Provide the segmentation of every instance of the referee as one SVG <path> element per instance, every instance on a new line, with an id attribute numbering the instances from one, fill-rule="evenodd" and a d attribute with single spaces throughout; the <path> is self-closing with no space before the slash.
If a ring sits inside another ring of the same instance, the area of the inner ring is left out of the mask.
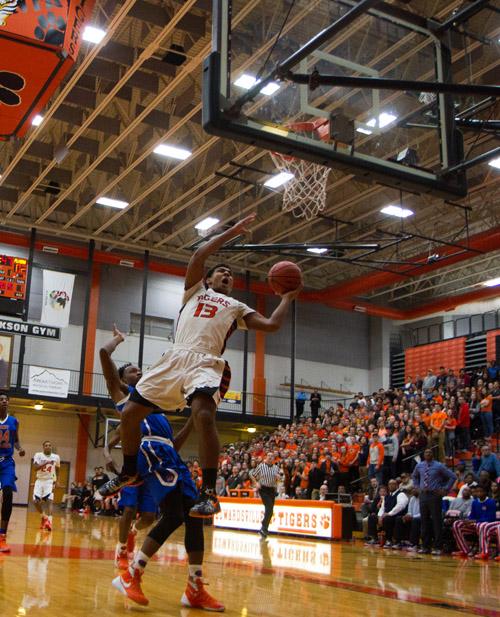
<path id="1" fill-rule="evenodd" d="M 268 536 L 268 527 L 272 517 L 275 499 L 277 482 L 280 476 L 280 472 L 278 466 L 274 464 L 274 457 L 272 453 L 268 453 L 265 458 L 264 462 L 260 464 L 249 474 L 253 485 L 258 490 L 265 509 L 264 517 L 262 523 L 262 527 L 259 532 L 263 539 Z"/>

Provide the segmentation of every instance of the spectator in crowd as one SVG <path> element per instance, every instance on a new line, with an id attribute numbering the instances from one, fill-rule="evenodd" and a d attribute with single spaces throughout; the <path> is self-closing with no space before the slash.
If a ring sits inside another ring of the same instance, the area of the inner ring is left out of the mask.
<path id="1" fill-rule="evenodd" d="M 472 492 L 469 486 L 465 485 L 461 497 L 457 497 L 451 501 L 448 509 L 446 515 L 448 518 L 463 519 L 467 519 L 470 514 L 472 506 Z"/>
<path id="2" fill-rule="evenodd" d="M 303 414 L 304 410 L 305 402 L 307 400 L 307 396 L 305 392 L 303 391 L 299 391 L 296 396 L 296 402 L 295 400 L 296 410 L 296 416 L 297 422 Z"/>
<path id="3" fill-rule="evenodd" d="M 403 514 L 399 514 L 396 518 L 394 532 L 394 541 L 393 548 L 398 549 L 403 548 L 403 543 L 407 543 L 407 550 L 411 552 L 417 552 L 419 543 L 421 531 L 421 523 L 419 497 L 419 490 L 413 487 L 412 493 L 409 499 L 407 512 Z"/>
<path id="4" fill-rule="evenodd" d="M 470 407 L 463 396 L 458 397 L 458 414 L 456 432 L 457 444 L 457 448 L 463 452 L 466 452 L 470 447 Z"/>
<path id="5" fill-rule="evenodd" d="M 425 396 L 428 400 L 431 398 L 436 385 L 436 377 L 431 369 L 429 369 L 426 376 L 423 380 L 422 389 Z"/>
<path id="6" fill-rule="evenodd" d="M 327 500 L 328 488 L 326 484 L 322 484 L 319 491 L 319 495 L 318 499 L 319 501 L 323 501 Z"/>
<path id="7" fill-rule="evenodd" d="M 442 389 L 446 388 L 447 377 L 448 377 L 445 367 L 441 366 L 439 369 L 439 373 L 436 377 L 436 379 L 434 387 L 436 389 Z"/>
<path id="8" fill-rule="evenodd" d="M 448 409 L 446 413 L 447 417 L 444 425 L 445 433 L 445 454 L 447 458 L 453 458 L 455 454 L 455 440 L 456 436 L 455 431 L 456 431 L 457 421 L 454 416 L 452 409 Z"/>
<path id="9" fill-rule="evenodd" d="M 379 488 L 378 494 L 371 504 L 369 513 L 367 519 L 367 533 L 365 539 L 367 545 L 374 545 L 378 543 L 378 528 L 379 518 L 378 514 L 384 503 L 387 492 L 387 487 L 382 485 Z"/>
<path id="10" fill-rule="evenodd" d="M 309 499 L 318 500 L 320 488 L 323 484 L 325 480 L 325 473 L 317 463 L 313 461 L 310 468 L 308 475 L 308 483 L 307 494 Z"/>
<path id="11" fill-rule="evenodd" d="M 484 445 L 481 449 L 481 454 L 482 454 L 478 471 L 479 475 L 483 470 L 489 474 L 490 480 L 495 480 L 500 478 L 500 461 L 496 455 L 492 453 L 490 445 Z"/>
<path id="12" fill-rule="evenodd" d="M 467 557 L 471 554 L 471 549 L 466 537 L 471 535 L 479 537 L 480 551 L 477 557 L 481 559 L 488 559 L 489 553 L 488 541 L 491 529 L 495 530 L 495 526 L 489 524 L 496 523 L 496 503 L 494 499 L 488 497 L 487 491 L 482 487 L 478 487 L 477 492 L 477 497 L 473 501 L 470 514 L 467 520 L 458 520 L 453 525 L 453 533 L 457 546 L 459 550 L 453 553 L 454 556 L 463 557 Z"/>
<path id="13" fill-rule="evenodd" d="M 376 478 L 379 484 L 383 484 L 383 468 L 385 451 L 384 446 L 380 443 L 378 433 L 374 432 L 372 435 L 371 443 L 369 449 L 369 468 L 368 472 L 370 478 Z"/>
<path id="14" fill-rule="evenodd" d="M 431 552 L 432 537 L 434 542 L 433 554 L 440 555 L 442 548 L 442 497 L 447 494 L 454 484 L 456 479 L 453 473 L 441 463 L 434 460 L 432 449 L 427 449 L 424 453 L 424 460 L 416 466 L 412 476 L 413 482 L 419 490 L 420 507 L 422 530 L 422 547 L 419 552 L 426 554 Z"/>
<path id="15" fill-rule="evenodd" d="M 321 405 L 321 396 L 317 390 L 315 389 L 311 395 L 310 400 L 311 416 L 314 422 L 318 417 L 319 412 Z"/>
<path id="16" fill-rule="evenodd" d="M 388 483 L 389 479 L 396 477 L 396 463 L 398 458 L 399 448 L 399 442 L 397 437 L 394 433 L 394 427 L 391 425 L 387 425 L 385 437 L 383 441 L 384 452 L 383 473 L 383 479 L 384 483 Z"/>
<path id="17" fill-rule="evenodd" d="M 481 414 L 480 415 L 483 431 L 484 438 L 488 440 L 490 439 L 493 433 L 493 395 L 486 388 L 482 388 L 481 394 L 480 407 Z"/>
<path id="18" fill-rule="evenodd" d="M 378 513 L 378 524 L 382 529 L 384 536 L 384 546 L 388 548 L 392 546 L 393 540 L 393 535 L 397 516 L 402 516 L 406 514 L 409 500 L 405 492 L 399 489 L 396 480 L 390 479 L 388 485 L 388 492 L 383 501 Z"/>
<path id="19" fill-rule="evenodd" d="M 437 458 L 440 462 L 445 462 L 445 425 L 447 418 L 447 414 L 442 410 L 441 405 L 438 404 L 434 406 L 430 422 L 431 436 L 431 440 L 430 444 L 431 448 L 437 448 L 438 453 Z"/>

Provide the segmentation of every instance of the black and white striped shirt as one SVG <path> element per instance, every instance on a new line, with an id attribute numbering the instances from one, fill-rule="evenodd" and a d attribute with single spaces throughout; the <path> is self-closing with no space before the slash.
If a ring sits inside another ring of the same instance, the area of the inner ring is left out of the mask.
<path id="1" fill-rule="evenodd" d="M 279 469 L 277 465 L 268 465 L 267 463 L 263 462 L 256 467 L 252 472 L 252 476 L 259 482 L 261 486 L 272 488 L 276 488 L 277 481 L 279 476 Z"/>

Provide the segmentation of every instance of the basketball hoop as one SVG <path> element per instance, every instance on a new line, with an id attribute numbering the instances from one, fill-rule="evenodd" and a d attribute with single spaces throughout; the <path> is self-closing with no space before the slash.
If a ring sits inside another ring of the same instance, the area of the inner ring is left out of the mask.
<path id="1" fill-rule="evenodd" d="M 291 173 L 294 177 L 284 185 L 283 202 L 282 208 L 284 212 L 291 212 L 298 218 L 304 218 L 309 221 L 326 208 L 326 183 L 331 169 L 322 165 L 275 152 L 269 152 L 274 164 L 279 171 Z M 310 122 L 302 122 L 292 123 L 286 126 L 293 132 L 310 134 L 315 135 L 323 140 L 328 139 L 329 129 L 329 121 L 323 118 Z"/>

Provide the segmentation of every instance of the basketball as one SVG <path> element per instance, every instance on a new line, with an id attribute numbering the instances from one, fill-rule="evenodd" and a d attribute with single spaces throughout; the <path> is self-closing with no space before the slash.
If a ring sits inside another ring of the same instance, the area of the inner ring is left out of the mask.
<path id="1" fill-rule="evenodd" d="M 268 280 L 269 284 L 275 293 L 280 294 L 297 289 L 302 283 L 302 272 L 299 266 L 293 262 L 287 261 L 282 261 L 273 265 L 269 271 L 268 276 Z"/>

